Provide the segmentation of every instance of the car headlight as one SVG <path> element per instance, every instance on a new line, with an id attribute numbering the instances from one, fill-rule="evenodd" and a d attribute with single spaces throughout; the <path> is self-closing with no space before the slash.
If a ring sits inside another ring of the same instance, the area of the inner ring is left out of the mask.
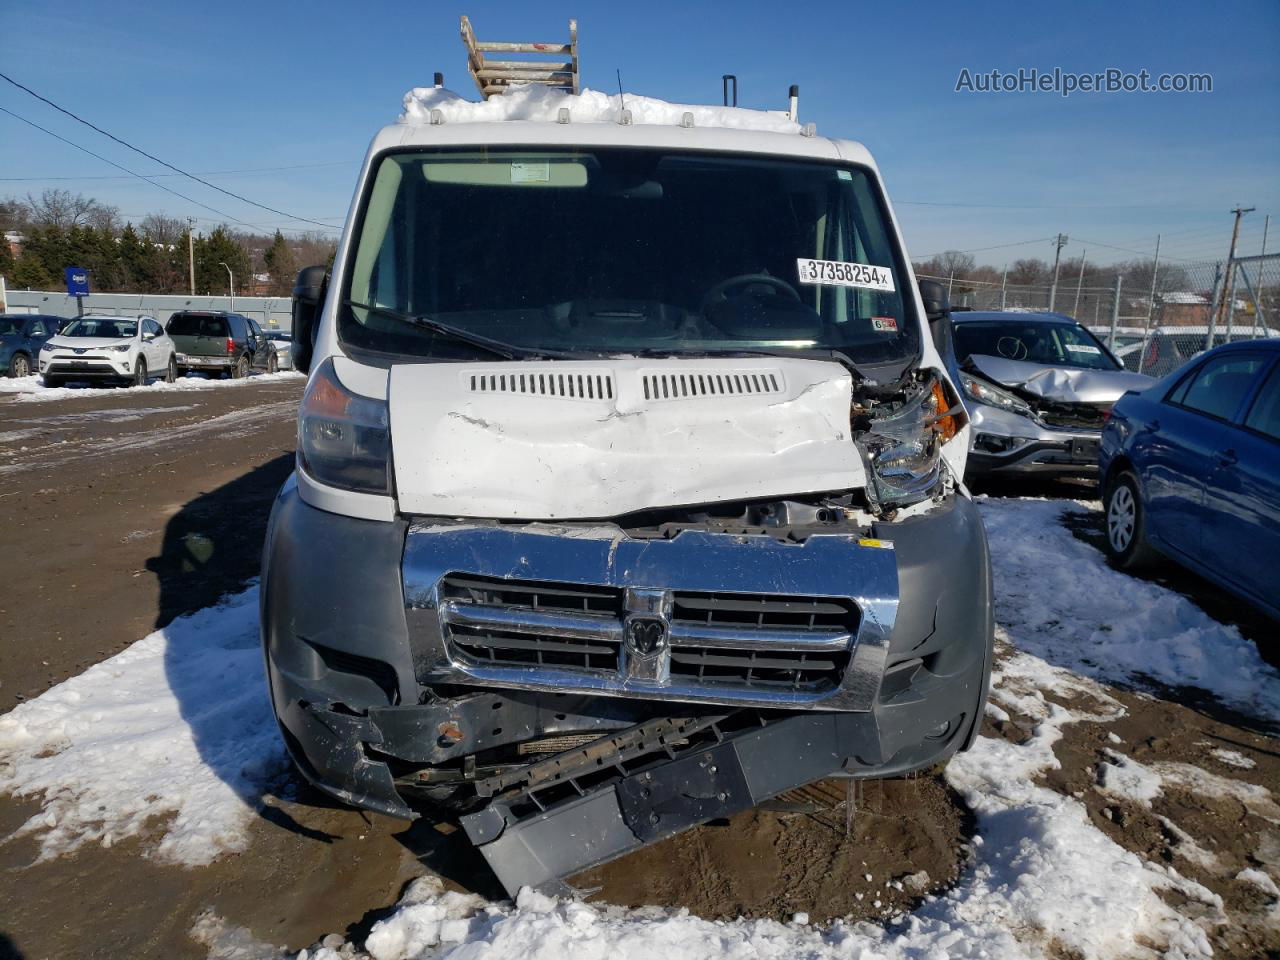
<path id="1" fill-rule="evenodd" d="M 40 353 L 43 354 L 48 353 L 52 353 L 54 349 L 52 346 L 45 342 L 40 348 Z"/>
<path id="2" fill-rule="evenodd" d="M 862 429 L 855 439 L 869 474 L 868 492 L 873 506 L 879 509 L 905 506 L 932 497 L 942 481 L 941 447 L 955 436 L 965 422 L 963 412 L 942 380 L 935 377 L 897 407 L 880 416 L 872 416 L 858 424 Z"/>
<path id="3" fill-rule="evenodd" d="M 124 344 L 111 347 L 109 349 L 116 352 L 128 352 L 131 348 L 132 344 Z"/>
<path id="4" fill-rule="evenodd" d="M 963 389 L 969 397 L 979 402 L 1022 416 L 1033 416 L 1033 411 L 1029 404 L 1011 393 L 962 372 L 960 378 Z"/>
<path id="5" fill-rule="evenodd" d="M 320 483 L 349 490 L 385 495 L 391 493 L 389 417 L 387 403 L 352 393 L 340 384 L 330 359 L 314 371 L 300 407 L 298 455 L 300 464 L 307 474 Z"/>

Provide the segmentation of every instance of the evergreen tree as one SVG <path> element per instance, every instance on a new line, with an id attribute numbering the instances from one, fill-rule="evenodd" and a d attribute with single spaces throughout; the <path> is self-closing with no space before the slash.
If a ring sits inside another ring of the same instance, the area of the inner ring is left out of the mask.
<path id="1" fill-rule="evenodd" d="M 195 245 L 196 289 L 197 294 L 225 295 L 228 290 L 228 278 L 226 269 L 221 264 L 226 263 L 234 273 L 237 288 L 242 288 L 250 279 L 251 267 L 247 253 L 229 234 L 225 227 L 220 226 L 207 236 L 197 237 Z"/>
<path id="2" fill-rule="evenodd" d="M 291 293 L 293 283 L 298 270 L 292 249 L 277 228 L 271 244 L 263 254 L 264 263 L 271 277 L 270 291 L 272 295 L 286 296 Z"/>

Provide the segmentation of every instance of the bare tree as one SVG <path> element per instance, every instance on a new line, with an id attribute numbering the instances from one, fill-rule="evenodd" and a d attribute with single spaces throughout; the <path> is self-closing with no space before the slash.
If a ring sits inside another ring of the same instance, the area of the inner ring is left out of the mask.
<path id="1" fill-rule="evenodd" d="M 976 261 L 973 255 L 954 250 L 948 250 L 935 258 L 940 268 L 939 276 L 971 277 L 976 267 Z"/>
<path id="2" fill-rule="evenodd" d="M 187 226 L 185 220 L 160 214 L 150 214 L 142 219 L 140 226 L 143 235 L 152 243 L 157 243 L 167 247 L 175 245 L 185 236 Z"/>
<path id="3" fill-rule="evenodd" d="M 31 222 L 39 226 L 51 226 L 64 229 L 74 226 L 92 224 L 94 219 L 106 216 L 114 217 L 117 224 L 119 218 L 118 209 L 101 204 L 93 198 L 56 188 L 44 190 L 38 198 L 28 193 L 26 204 Z"/>
<path id="4" fill-rule="evenodd" d="M 1051 271 L 1050 265 L 1045 261 L 1034 258 L 1016 260 L 1009 269 L 1007 275 L 1007 282 L 1012 285 L 1034 285 L 1048 282 Z"/>

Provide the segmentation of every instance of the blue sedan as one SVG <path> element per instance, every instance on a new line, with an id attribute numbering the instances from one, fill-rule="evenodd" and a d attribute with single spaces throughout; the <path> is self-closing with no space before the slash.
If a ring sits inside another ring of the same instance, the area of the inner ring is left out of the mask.
<path id="1" fill-rule="evenodd" d="M 1102 433 L 1099 465 L 1109 554 L 1121 569 L 1139 568 L 1161 553 L 1210 580 L 1280 621 L 1280 339 L 1231 343 L 1207 352 L 1149 388 L 1120 397 Z"/>

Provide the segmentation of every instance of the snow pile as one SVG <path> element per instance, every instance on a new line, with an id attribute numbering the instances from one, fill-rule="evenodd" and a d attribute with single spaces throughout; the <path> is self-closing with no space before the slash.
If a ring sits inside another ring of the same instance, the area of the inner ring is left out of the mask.
<path id="1" fill-rule="evenodd" d="M 173 622 L 120 653 L 0 717 L 0 792 L 44 797 L 44 807 L 16 832 L 40 834 L 41 860 L 55 856 L 89 840 L 109 845 L 125 837 L 142 834 L 151 818 L 171 814 L 154 854 L 163 860 L 194 865 L 209 863 L 221 853 L 245 848 L 252 805 L 266 783 L 283 769 L 284 754 L 268 701 L 258 634 L 257 589 L 251 589 L 228 602 Z"/>
<path id="2" fill-rule="evenodd" d="M 1226 705 L 1272 724 L 1280 725 L 1280 673 L 1260 657 L 1255 646 L 1236 629 L 1213 620 L 1186 597 L 1160 586 L 1122 574 L 1110 568 L 1101 552 L 1077 538 L 1059 522 L 1066 511 L 1084 512 L 1097 507 L 1058 501 L 982 499 L 979 503 L 990 540 L 994 573 L 997 621 L 1008 628 L 1019 648 L 1087 676 L 1134 685 L 1156 684 L 1204 689 Z"/>
<path id="3" fill-rule="evenodd" d="M 39 375 L 17 378 L 0 378 L 0 394 L 14 394 L 16 399 L 22 401 L 42 401 L 112 395 L 122 397 L 135 395 L 140 392 L 179 392 L 221 388 L 255 383 L 303 379 L 305 375 L 296 371 L 281 371 L 273 374 L 259 373 L 246 378 L 219 380 L 196 375 L 180 376 L 173 384 L 159 380 L 142 387 L 103 387 L 81 386 L 45 387 Z"/>
<path id="4" fill-rule="evenodd" d="M 532 84 L 514 87 L 503 94 L 480 102 L 470 101 L 446 89 L 431 87 L 414 88 L 405 94 L 399 122 L 411 125 L 429 123 L 432 110 L 439 110 L 445 123 L 492 122 L 514 120 L 555 122 L 562 108 L 568 108 L 571 122 L 619 123 L 623 107 L 630 112 L 633 124 L 680 125 L 685 113 L 692 114 L 695 128 L 716 127 L 790 134 L 800 133 L 801 126 L 785 114 L 735 107 L 681 104 L 635 95 L 610 95 L 586 89 L 576 96 L 543 85 Z"/>

